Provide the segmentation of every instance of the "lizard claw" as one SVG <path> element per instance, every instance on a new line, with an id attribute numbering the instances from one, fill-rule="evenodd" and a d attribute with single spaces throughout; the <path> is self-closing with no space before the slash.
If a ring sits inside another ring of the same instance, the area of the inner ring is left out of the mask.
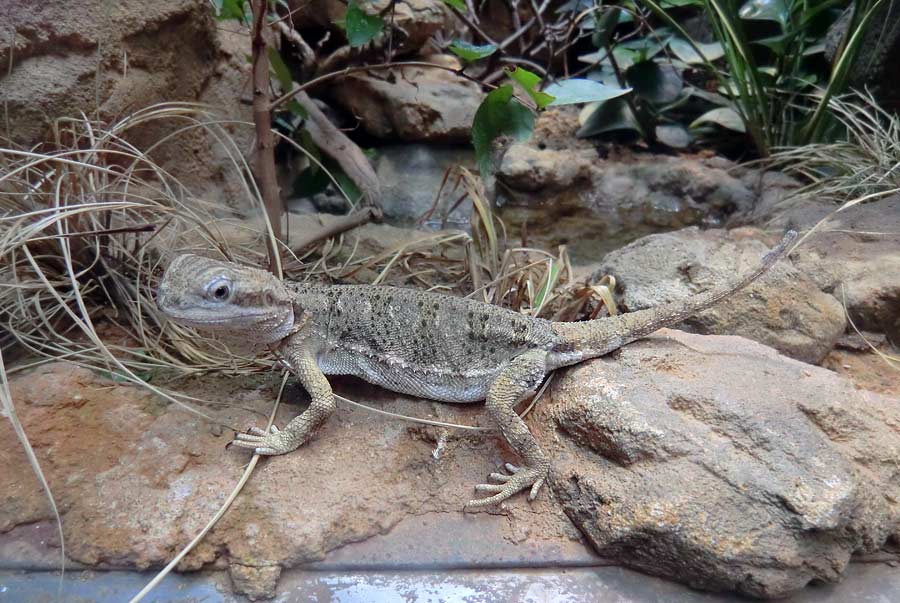
<path id="1" fill-rule="evenodd" d="M 256 427 L 249 428 L 249 433 L 238 433 L 230 444 L 238 447 L 251 449 L 256 453 L 262 455 L 275 455 L 282 454 L 289 451 L 285 447 L 280 436 L 281 432 L 276 426 L 272 425 L 268 432 L 264 429 Z"/>
<path id="2" fill-rule="evenodd" d="M 464 505 L 464 509 L 483 507 L 501 503 L 520 491 L 530 487 L 528 500 L 533 501 L 547 478 L 549 467 L 518 467 L 508 463 L 504 466 L 510 474 L 497 472 L 489 474 L 489 479 L 500 482 L 499 484 L 489 483 L 476 485 L 475 490 L 479 492 L 493 493 L 493 495 L 485 498 L 470 500 Z"/>

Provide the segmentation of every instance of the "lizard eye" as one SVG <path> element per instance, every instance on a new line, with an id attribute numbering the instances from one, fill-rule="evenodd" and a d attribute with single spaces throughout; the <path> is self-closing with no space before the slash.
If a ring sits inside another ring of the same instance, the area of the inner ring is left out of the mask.
<path id="1" fill-rule="evenodd" d="M 219 279 L 210 284 L 207 289 L 207 296 L 216 301 L 225 301 L 230 298 L 232 291 L 231 283 L 228 281 L 223 279 Z"/>

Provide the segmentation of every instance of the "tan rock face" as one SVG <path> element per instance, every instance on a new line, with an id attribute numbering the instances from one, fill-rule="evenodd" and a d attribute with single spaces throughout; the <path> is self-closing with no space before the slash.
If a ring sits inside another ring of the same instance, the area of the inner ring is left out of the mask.
<path id="1" fill-rule="evenodd" d="M 210 4 L 201 0 L 165 0 L 148 4 L 131 0 L 111 4 L 100 0 L 77 0 L 73 2 L 34 2 L 14 0 L 4 6 L 4 25 L 15 32 L 11 45 L 9 35 L 0 39 L 0 61 L 7 66 L 11 56 L 14 65 L 9 75 L 5 67 L 0 74 L 0 101 L 8 107 L 12 141 L 27 147 L 51 138 L 51 123 L 62 117 L 96 116 L 109 123 L 157 103 L 177 101 L 208 102 L 227 118 L 248 120 L 251 111 L 238 103 L 250 69 L 243 56 L 250 51 L 247 36 L 227 31 L 239 29 L 238 24 L 220 29 L 213 19 Z M 202 129 L 188 129 L 157 149 L 151 156 L 175 174 L 195 195 L 223 197 L 235 204 L 242 203 L 240 186 L 229 175 L 230 164 L 221 145 Z M 169 134 L 188 125 L 184 119 L 172 118 L 148 121 L 127 131 L 126 138 L 139 148 L 147 148 Z M 227 126 L 240 145 L 248 144 L 253 130 Z"/>
<path id="2" fill-rule="evenodd" d="M 463 515 L 462 504 L 473 496 L 473 486 L 504 463 L 518 460 L 493 435 L 451 433 L 342 407 L 310 444 L 294 454 L 263 460 L 228 514 L 178 568 L 183 571 L 209 566 L 230 568 L 235 588 L 256 598 L 272 595 L 280 569 L 323 559 L 329 551 L 383 534 L 400 524 L 413 548 L 432 541 L 448 558 L 478 564 L 548 551 L 583 550 L 578 532 L 546 495 L 531 506 L 522 499 L 508 516 L 485 513 Z M 161 401 L 146 390 L 110 380 L 89 371 L 58 362 L 12 378 L 12 397 L 62 512 L 68 559 L 93 567 L 149 568 L 162 566 L 204 526 L 236 484 L 250 455 L 224 446 L 234 435 Z M 3 541 L 23 533 L 14 526 L 50 520 L 49 508 L 7 421 L 0 421 L 0 551 L 19 555 L 23 548 Z M 201 409 L 238 429 L 264 424 L 280 380 L 274 373 L 259 377 L 188 379 L 175 384 L 178 390 L 218 403 Z M 467 424 L 487 422 L 480 405 L 450 406 L 404 398 L 354 382 L 335 380 L 337 392 L 385 410 Z M 308 402 L 301 389 L 290 386 L 275 424 L 282 426 Z M 358 548 L 354 554 L 380 559 L 379 546 Z M 53 528 L 46 535 L 53 542 Z"/>
<path id="3" fill-rule="evenodd" d="M 382 72 L 377 75 L 355 74 L 343 79 L 333 92 L 336 100 L 359 119 L 362 126 L 370 134 L 380 138 L 397 138 L 408 141 L 468 142 L 472 120 L 483 96 L 477 84 L 443 70 L 405 67 L 391 72 Z"/>
<path id="4" fill-rule="evenodd" d="M 747 270 L 766 252 L 767 244 L 761 241 L 762 233 L 754 229 L 701 231 L 695 227 L 673 232 L 648 236 L 605 256 L 594 277 L 611 274 L 616 277 L 623 309 L 633 311 L 684 298 L 701 291 L 712 288 L 739 273 Z M 775 265 L 770 273 L 738 294 L 684 322 L 683 327 L 693 332 L 708 334 L 735 334 L 766 344 L 791 357 L 811 363 L 819 363 L 833 347 L 845 330 L 846 322 L 842 306 L 835 297 L 822 291 L 806 271 L 795 268 L 788 259 Z"/>
<path id="5" fill-rule="evenodd" d="M 900 465 L 900 400 L 861 390 L 829 371 L 784 358 L 771 349 L 738 337 L 704 337 L 667 329 L 657 336 L 628 346 L 614 356 L 585 363 L 561 375 L 552 386 L 551 400 L 538 406 L 532 426 L 554 464 L 551 483 L 566 512 L 604 557 L 703 589 L 733 590 L 756 597 L 782 597 L 813 580 L 838 582 L 853 552 L 872 552 L 900 533 L 900 485 L 895 478 Z"/>

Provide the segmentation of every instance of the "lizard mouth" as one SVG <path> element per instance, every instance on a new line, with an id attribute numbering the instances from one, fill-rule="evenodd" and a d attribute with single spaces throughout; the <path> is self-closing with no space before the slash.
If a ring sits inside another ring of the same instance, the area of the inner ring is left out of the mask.
<path id="1" fill-rule="evenodd" d="M 208 327 L 236 327 L 240 325 L 270 319 L 275 317 L 271 314 L 262 313 L 242 314 L 230 316 L 200 317 L 194 315 L 188 315 L 169 311 L 165 311 L 166 315 L 173 320 L 181 324 L 189 326 Z"/>

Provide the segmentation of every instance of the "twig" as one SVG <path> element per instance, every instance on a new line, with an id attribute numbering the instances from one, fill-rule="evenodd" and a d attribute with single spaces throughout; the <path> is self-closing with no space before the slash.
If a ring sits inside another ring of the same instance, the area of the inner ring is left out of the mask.
<path id="1" fill-rule="evenodd" d="M 380 182 L 368 159 L 359 147 L 331 122 L 306 93 L 301 91 L 296 95 L 296 99 L 307 112 L 308 116 L 306 128 L 316 145 L 335 160 L 347 175 L 363 193 L 365 205 L 381 207 L 381 191 Z"/>
<path id="2" fill-rule="evenodd" d="M 269 101 L 268 90 L 270 81 L 267 48 L 264 27 L 268 10 L 268 0 L 252 0 L 253 19 L 252 56 L 253 84 L 253 115 L 256 132 L 256 177 L 259 182 L 266 218 L 269 223 L 275 241 L 270 241 L 268 247 L 269 269 L 279 277 L 281 272 L 280 259 L 277 242 L 282 239 L 281 219 L 282 209 L 274 159 L 274 141 L 271 131 L 271 111 L 274 107 Z"/>
<path id="3" fill-rule="evenodd" d="M 290 25 L 281 20 L 270 24 L 291 42 L 296 45 L 300 54 L 304 68 L 311 69 L 314 65 L 316 57 L 314 51 L 297 31 Z"/>
<path id="4" fill-rule="evenodd" d="M 430 62 L 418 61 L 408 61 L 404 62 L 394 62 L 348 67 L 344 69 L 324 74 L 295 87 L 292 91 L 284 94 L 271 103 L 271 108 L 274 109 L 302 92 L 332 79 L 343 77 L 358 72 L 372 71 L 408 67 L 417 67 L 438 69 L 450 72 L 481 85 L 485 84 L 474 77 L 464 72 L 464 68 L 457 68 Z M 497 87 L 486 85 L 491 88 Z"/>
<path id="5" fill-rule="evenodd" d="M 374 207 L 367 207 L 358 211 L 342 216 L 325 226 L 320 230 L 305 237 L 298 242 L 291 245 L 291 248 L 294 253 L 300 253 L 302 250 L 311 245 L 333 237 L 380 217 L 381 213 L 379 209 Z"/>

